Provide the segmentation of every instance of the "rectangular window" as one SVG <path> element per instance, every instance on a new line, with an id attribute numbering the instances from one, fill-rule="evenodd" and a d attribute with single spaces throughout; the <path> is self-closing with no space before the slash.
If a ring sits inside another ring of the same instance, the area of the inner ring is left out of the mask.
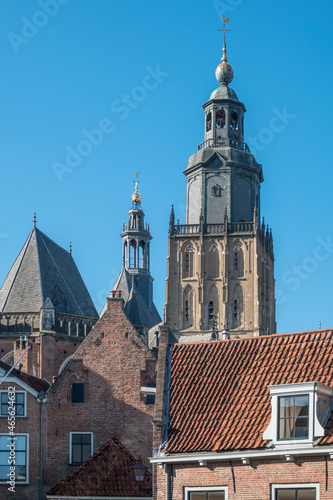
<path id="1" fill-rule="evenodd" d="M 309 435 L 309 394 L 304 395 L 286 396 L 282 396 L 278 398 L 279 417 L 278 432 L 278 439 L 282 440 L 295 439 L 308 439 Z"/>
<path id="2" fill-rule="evenodd" d="M 70 434 L 70 464 L 80 464 L 86 461 L 92 454 L 93 442 L 92 444 L 93 437 L 93 433 L 78 433 L 74 432 Z"/>
<path id="3" fill-rule="evenodd" d="M 17 391 L 13 392 L 9 391 L 10 394 L 15 394 L 15 400 L 13 406 L 15 409 L 15 417 L 22 417 L 26 416 L 26 392 L 22 391 Z M 1 406 L 0 404 L 1 410 L 1 416 L 8 416 L 8 391 L 1 391 Z"/>
<path id="4" fill-rule="evenodd" d="M 315 488 L 299 487 L 301 488 L 279 488 L 275 489 L 275 495 L 274 500 L 318 500 L 316 493 L 317 489 Z"/>
<path id="5" fill-rule="evenodd" d="M 28 439 L 28 435 L 15 434 L 14 436 L 6 435 L 0 435 L 0 483 L 7 483 L 11 472 L 14 472 L 15 476 L 15 481 L 18 483 L 24 483 L 28 482 L 27 450 Z M 16 468 L 11 470 L 10 467 L 14 467 Z M 16 462 L 12 462 L 14 458 Z"/>
<path id="6" fill-rule="evenodd" d="M 83 403 L 84 401 L 84 384 L 82 383 L 73 383 L 72 386 L 72 402 L 75 403 Z"/>
<path id="7" fill-rule="evenodd" d="M 226 492 L 228 488 L 224 487 L 199 487 L 195 488 L 185 487 L 185 500 L 227 500 Z"/>

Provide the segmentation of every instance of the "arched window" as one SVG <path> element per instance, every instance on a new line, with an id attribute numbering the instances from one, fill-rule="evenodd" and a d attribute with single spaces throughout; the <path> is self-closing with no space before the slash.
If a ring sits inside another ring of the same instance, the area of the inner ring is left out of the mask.
<path id="1" fill-rule="evenodd" d="M 135 268 L 137 267 L 136 258 L 136 244 L 135 240 L 132 240 L 130 243 L 130 249 L 129 247 L 130 252 L 129 266 L 131 268 Z"/>
<path id="2" fill-rule="evenodd" d="M 236 328 L 242 326 L 244 313 L 243 294 L 242 289 L 240 285 L 237 285 L 234 292 L 233 307 L 233 328 Z"/>
<path id="3" fill-rule="evenodd" d="M 218 110 L 216 113 L 216 128 L 225 128 L 225 111 L 223 110 Z"/>
<path id="4" fill-rule="evenodd" d="M 206 117 L 206 132 L 210 131 L 212 128 L 212 116 L 211 112 L 209 112 Z"/>
<path id="5" fill-rule="evenodd" d="M 234 130 L 238 130 L 238 114 L 234 111 L 232 111 L 230 115 L 230 128 Z"/>
<path id="6" fill-rule="evenodd" d="M 194 294 L 193 290 L 191 286 L 187 286 L 184 291 L 184 305 L 183 312 L 184 316 L 183 320 L 184 328 L 185 329 L 193 327 L 194 323 Z"/>
<path id="7" fill-rule="evenodd" d="M 194 250 L 193 245 L 189 244 L 185 247 L 183 255 L 183 277 L 185 278 L 189 278 L 194 276 Z"/>
<path id="8" fill-rule="evenodd" d="M 214 284 L 209 290 L 208 295 L 208 320 L 207 329 L 211 329 L 212 327 L 217 328 L 218 326 L 218 319 L 219 307 L 218 292 L 217 288 Z"/>
<path id="9" fill-rule="evenodd" d="M 211 278 L 215 278 L 219 276 L 219 257 L 218 248 L 216 243 L 214 243 L 210 246 L 208 254 L 208 276 Z"/>
<path id="10" fill-rule="evenodd" d="M 145 247 L 145 243 L 142 241 L 140 241 L 139 248 L 139 268 L 141 268 L 141 269 L 145 268 L 144 261 L 144 257 L 145 253 L 144 251 Z"/>

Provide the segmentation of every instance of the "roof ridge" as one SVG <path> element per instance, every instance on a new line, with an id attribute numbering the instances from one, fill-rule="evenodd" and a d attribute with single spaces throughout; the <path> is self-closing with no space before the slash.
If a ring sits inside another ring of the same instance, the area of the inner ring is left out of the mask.
<path id="1" fill-rule="evenodd" d="M 4 309 L 8 300 L 11 291 L 13 287 L 19 271 L 21 266 L 28 247 L 33 233 L 34 231 L 34 227 L 30 232 L 25 243 L 24 243 L 23 247 L 19 253 L 17 259 L 24 248 L 24 250 L 18 266 L 16 270 L 15 275 L 12 280 L 9 289 L 2 307 L 2 311 Z M 10 269 L 6 277 L 2 286 L 5 284 L 6 281 L 16 261 L 15 261 L 13 265 Z M 0 289 L 1 290 L 2 287 Z"/>
<path id="2" fill-rule="evenodd" d="M 60 275 L 69 292 L 77 306 L 83 317 L 84 315 L 84 314 L 80 306 L 72 292 L 72 291 L 64 277 L 59 268 L 56 262 L 47 245 L 43 238 L 44 234 L 40 231 L 41 239 L 48 253 Z M 56 243 L 51 240 L 51 239 L 47 237 L 52 243 Z M 58 247 L 63 250 L 62 247 Z M 44 301 L 44 296 L 43 298 L 43 303 Z"/>
<path id="3" fill-rule="evenodd" d="M 273 334 L 257 336 L 242 338 L 218 339 L 219 340 L 206 340 L 187 342 L 178 342 L 178 345 L 183 345 L 204 344 L 209 344 L 225 342 L 246 341 L 256 340 L 263 339 L 269 339 L 278 337 L 281 338 L 288 336 L 294 336 L 292 335 L 298 336 L 317 333 L 322 333 L 333 332 L 333 328 L 328 328 L 326 329 L 315 330 L 311 330 L 300 332 L 293 332 L 277 334 Z"/>

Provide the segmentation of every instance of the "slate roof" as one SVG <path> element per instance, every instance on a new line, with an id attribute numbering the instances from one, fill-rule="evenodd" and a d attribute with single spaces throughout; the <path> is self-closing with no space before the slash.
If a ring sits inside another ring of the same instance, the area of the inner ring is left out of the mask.
<path id="1" fill-rule="evenodd" d="M 237 339 L 192 343 L 180 343 L 172 345 L 168 440 L 165 452 L 172 453 L 255 449 L 265 447 L 268 442 L 263 440 L 263 433 L 270 421 L 271 414 L 270 393 L 266 386 L 274 385 L 315 381 L 333 387 L 333 329 L 310 332 L 265 336 L 248 339 Z M 333 444 L 333 414 L 326 424 L 326 436 L 319 439 L 319 444 Z"/>
<path id="2" fill-rule="evenodd" d="M 141 489 L 135 478 L 133 467 L 136 463 L 135 459 L 121 442 L 116 439 L 112 439 L 106 443 L 85 462 L 77 469 L 48 492 L 47 496 L 56 495 L 56 499 L 62 496 L 92 496 L 96 497 L 103 496 L 111 496 L 152 497 L 152 476 L 150 471 L 146 470 L 144 481 L 141 485 Z"/>
<path id="3" fill-rule="evenodd" d="M 12 376 L 23 382 L 28 385 L 33 389 L 38 392 L 46 392 L 50 388 L 50 384 L 45 380 L 40 379 L 24 372 L 20 372 L 16 369 L 14 369 L 9 376 L 10 377 Z M 6 363 L 0 360 L 0 368 L 4 370 L 6 374 L 12 367 Z"/>
<path id="4" fill-rule="evenodd" d="M 150 310 L 145 300 L 142 296 L 134 280 L 132 280 L 132 275 L 124 268 L 123 268 L 118 278 L 114 287 L 114 290 L 120 290 L 122 293 L 122 297 L 124 300 L 124 312 L 131 323 L 135 326 L 143 326 L 150 328 L 161 322 L 160 316 L 153 302 L 152 309 Z"/>
<path id="5" fill-rule="evenodd" d="M 80 274 L 70 253 L 63 249 L 38 229 L 34 227 L 30 233 L 24 245 L 12 267 L 0 290 L 0 311 L 7 312 L 22 312 L 39 311 L 48 297 L 51 301 L 57 312 L 89 317 L 99 317 Z"/>

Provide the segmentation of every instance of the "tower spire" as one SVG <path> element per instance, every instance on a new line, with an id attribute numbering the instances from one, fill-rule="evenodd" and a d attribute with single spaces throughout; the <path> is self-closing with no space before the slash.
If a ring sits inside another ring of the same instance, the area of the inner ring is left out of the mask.
<path id="1" fill-rule="evenodd" d="M 141 172 L 136 172 L 136 181 L 134 181 L 135 183 L 135 192 L 131 195 L 133 205 L 136 206 L 141 204 L 142 197 L 139 193 L 138 188 L 138 182 L 139 184 L 138 178 Z"/>
<path id="2" fill-rule="evenodd" d="M 229 24 L 230 18 L 226 19 L 223 14 L 222 20 L 224 24 L 223 29 L 219 29 L 219 31 L 223 31 L 224 35 L 223 56 L 221 60 L 223 62 L 216 68 L 216 77 L 219 82 L 222 86 L 228 86 L 233 79 L 233 71 L 232 67 L 228 63 L 228 59 L 226 55 L 227 51 L 226 44 L 226 32 L 231 31 L 231 30 L 226 28 L 226 24 Z"/>

